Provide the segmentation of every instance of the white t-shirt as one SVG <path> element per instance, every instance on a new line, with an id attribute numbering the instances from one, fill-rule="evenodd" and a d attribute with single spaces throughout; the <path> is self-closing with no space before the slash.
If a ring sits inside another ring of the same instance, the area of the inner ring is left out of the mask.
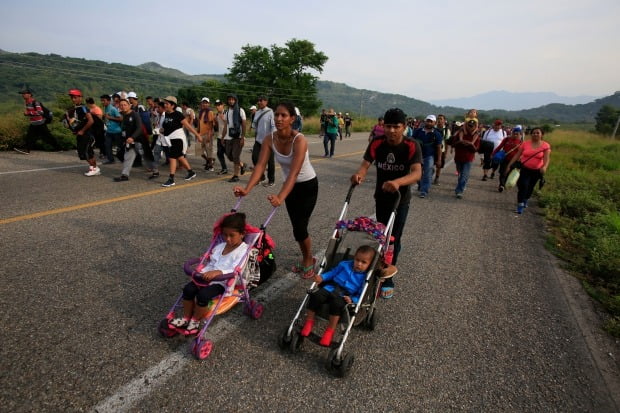
<path id="1" fill-rule="evenodd" d="M 201 271 L 201 273 L 205 273 L 209 271 L 218 270 L 222 271 L 223 274 L 228 274 L 233 272 L 235 268 L 239 263 L 244 254 L 247 252 L 248 245 L 244 241 L 232 251 L 224 255 L 222 254 L 226 244 L 224 241 L 214 247 L 212 251 L 207 264 Z M 212 284 L 226 285 L 227 281 L 213 281 Z"/>
<path id="2" fill-rule="evenodd" d="M 502 140 L 506 137 L 504 132 L 503 129 L 496 131 L 493 129 L 489 129 L 485 134 L 483 138 L 483 140 L 493 141 L 494 149 L 498 147 Z"/>

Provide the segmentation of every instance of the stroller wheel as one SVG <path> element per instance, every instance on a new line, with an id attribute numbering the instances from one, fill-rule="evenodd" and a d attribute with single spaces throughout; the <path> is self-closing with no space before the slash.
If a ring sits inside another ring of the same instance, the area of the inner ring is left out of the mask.
<path id="1" fill-rule="evenodd" d="M 337 359 L 337 349 L 332 349 L 328 355 L 327 364 L 327 368 L 330 373 L 338 377 L 345 377 L 350 370 L 354 361 L 354 357 L 352 353 L 345 354 L 342 359 Z"/>
<path id="2" fill-rule="evenodd" d="M 294 333 L 291 338 L 290 345 L 290 350 L 293 354 L 297 353 L 302 350 L 301 349 L 304 339 L 305 338 L 301 336 L 297 333 Z"/>
<path id="3" fill-rule="evenodd" d="M 212 350 L 213 346 L 213 342 L 208 339 L 202 340 L 201 338 L 197 338 L 193 341 L 192 348 L 192 353 L 197 359 L 202 360 L 208 357 Z"/>
<path id="4" fill-rule="evenodd" d="M 168 319 L 164 318 L 160 322 L 158 326 L 158 331 L 161 336 L 166 338 L 170 338 L 176 336 L 178 333 L 174 330 L 170 329 L 168 326 Z"/>
<path id="5" fill-rule="evenodd" d="M 288 336 L 288 327 L 285 327 L 281 334 L 279 335 L 278 340 L 278 346 L 281 350 L 285 351 L 284 350 L 288 349 L 291 344 L 292 339 L 293 338 Z"/>
<path id="6" fill-rule="evenodd" d="M 378 317 L 377 310 L 375 309 L 371 309 L 368 313 L 365 320 L 365 326 L 369 329 L 367 330 L 373 331 L 376 327 L 378 321 Z"/>
<path id="7" fill-rule="evenodd" d="M 253 302 L 252 308 L 251 310 L 251 314 L 250 314 L 253 319 L 258 319 L 262 316 L 264 309 L 264 305 L 258 302 Z"/>

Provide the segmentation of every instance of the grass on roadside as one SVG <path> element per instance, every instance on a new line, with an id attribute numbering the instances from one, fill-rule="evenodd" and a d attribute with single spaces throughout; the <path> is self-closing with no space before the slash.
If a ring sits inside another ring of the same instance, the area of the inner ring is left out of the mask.
<path id="1" fill-rule="evenodd" d="M 620 337 L 620 143 L 588 132 L 559 130 L 546 136 L 552 147 L 551 162 L 546 178 L 549 183 L 539 195 L 540 203 L 544 208 L 552 239 L 553 251 L 568 264 L 570 270 L 579 275 L 586 291 L 601 304 L 611 316 L 603 327 L 616 337 Z"/>

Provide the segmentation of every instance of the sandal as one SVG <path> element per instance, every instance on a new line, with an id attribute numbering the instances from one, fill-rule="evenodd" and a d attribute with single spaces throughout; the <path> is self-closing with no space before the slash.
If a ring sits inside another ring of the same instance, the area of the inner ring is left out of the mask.
<path id="1" fill-rule="evenodd" d="M 310 265 L 312 266 L 307 267 L 303 270 L 306 270 L 301 274 L 301 278 L 304 279 L 310 279 L 314 278 L 316 274 L 314 269 L 314 265 Z"/>
<path id="2" fill-rule="evenodd" d="M 392 287 L 382 287 L 381 290 L 381 297 L 384 299 L 389 299 L 393 297 L 394 288 Z"/>
<path id="3" fill-rule="evenodd" d="M 200 325 L 200 322 L 197 320 L 191 319 L 193 320 L 190 320 L 186 328 L 187 334 L 190 335 L 194 335 L 198 333 Z"/>
<path id="4" fill-rule="evenodd" d="M 313 257 L 312 263 L 310 266 L 306 267 L 303 266 L 303 262 L 300 261 L 294 264 L 291 269 L 292 272 L 298 274 L 303 274 L 307 273 L 309 269 L 313 268 L 316 264 L 316 258 Z"/>

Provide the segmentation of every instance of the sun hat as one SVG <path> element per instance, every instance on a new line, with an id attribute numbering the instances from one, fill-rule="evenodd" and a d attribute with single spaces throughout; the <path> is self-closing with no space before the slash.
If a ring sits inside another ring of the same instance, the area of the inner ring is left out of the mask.
<path id="1" fill-rule="evenodd" d="M 336 115 L 336 113 L 333 108 L 330 108 L 328 112 L 327 111 L 327 115 L 334 116 L 332 115 Z"/>
<path id="2" fill-rule="evenodd" d="M 168 96 L 164 98 L 164 100 L 174 104 L 177 105 L 177 98 L 174 96 Z"/>

